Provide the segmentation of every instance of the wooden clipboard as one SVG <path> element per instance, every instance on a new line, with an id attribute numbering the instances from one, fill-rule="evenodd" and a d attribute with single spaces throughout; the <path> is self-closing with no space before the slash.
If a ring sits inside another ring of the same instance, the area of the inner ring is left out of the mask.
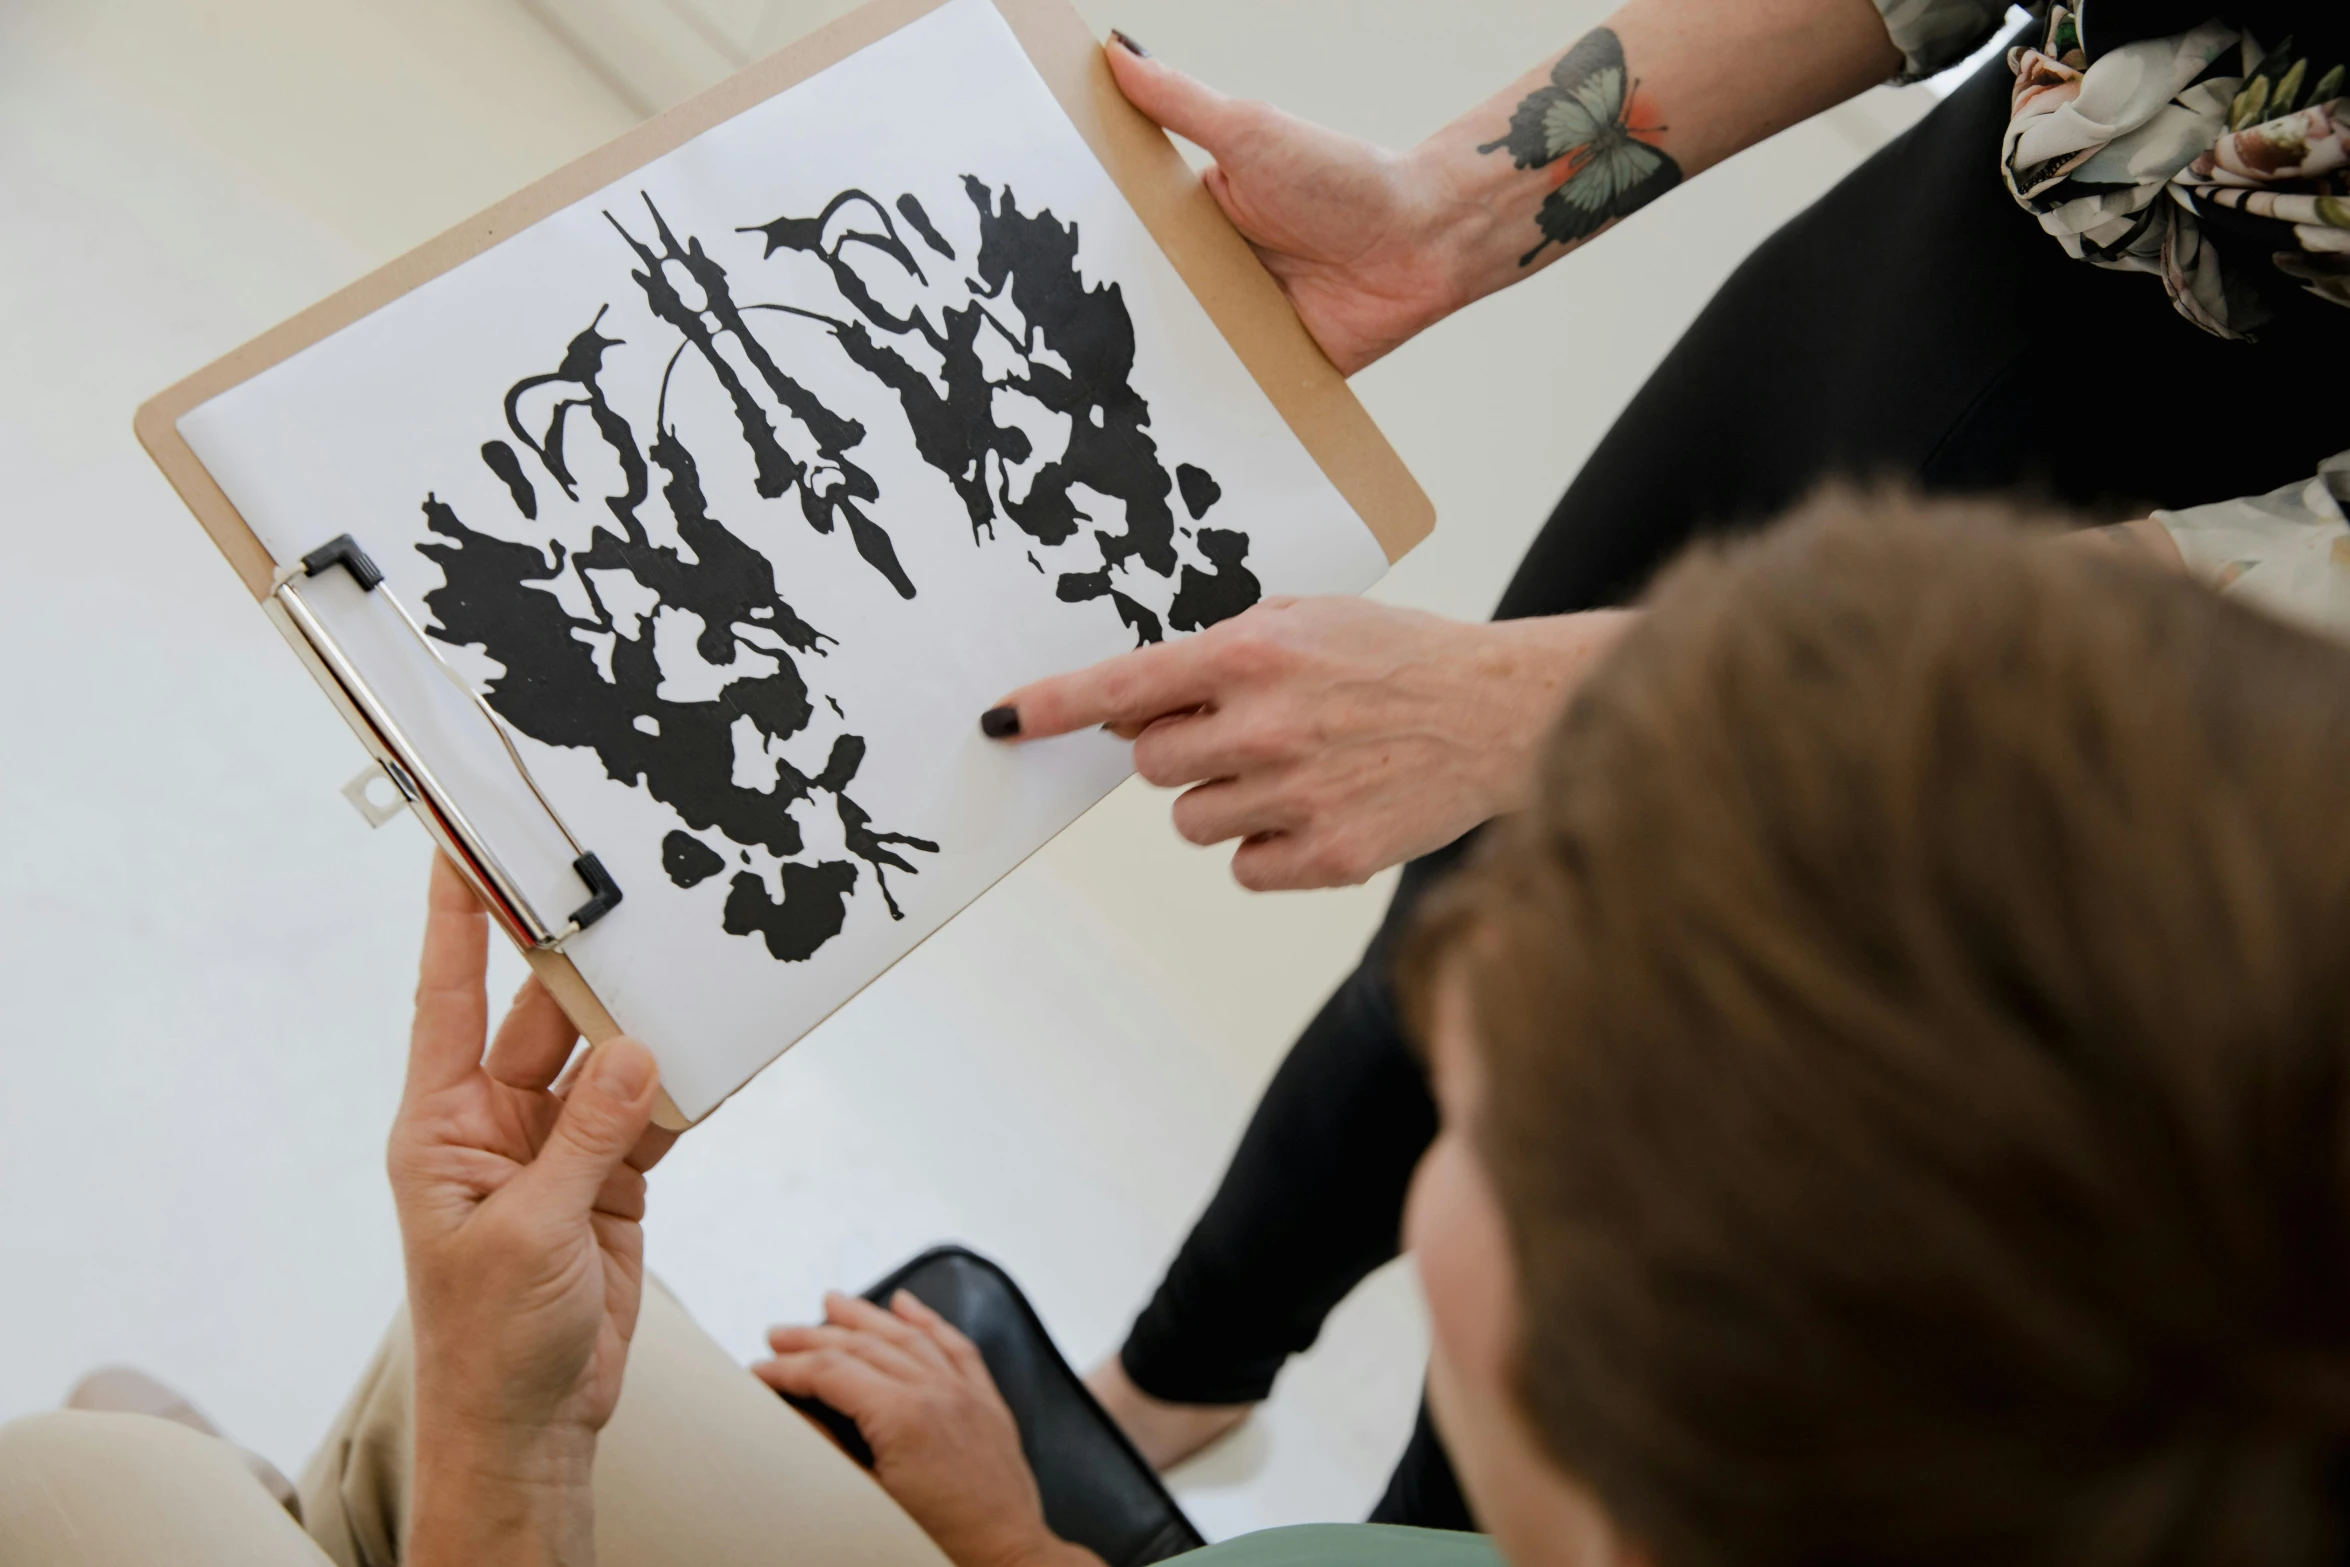
<path id="1" fill-rule="evenodd" d="M 1435 518 L 1431 502 L 1287 303 L 1277 285 L 1160 129 L 1124 99 L 1090 30 L 1065 0 L 992 0 L 1044 82 L 1159 247 L 1302 445 L 1394 562 L 1428 534 Z M 257 600 L 269 598 L 278 566 L 179 432 L 180 417 L 549 216 L 941 7 L 947 0 L 872 1 L 494 205 L 284 322 L 147 401 L 134 416 L 136 435 Z M 540 949 L 525 957 L 592 1046 L 621 1031 L 567 956 Z M 674 1130 L 689 1124 L 664 1095 L 655 1120 Z"/>

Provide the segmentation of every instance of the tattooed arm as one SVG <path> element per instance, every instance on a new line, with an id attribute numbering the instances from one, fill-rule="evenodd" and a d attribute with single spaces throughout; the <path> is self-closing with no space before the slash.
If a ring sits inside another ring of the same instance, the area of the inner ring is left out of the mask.
<path id="1" fill-rule="evenodd" d="M 1143 111 L 1216 157 L 1204 183 L 1253 244 L 1333 363 L 1351 374 L 1450 312 L 1549 264 L 1672 187 L 1735 152 L 1894 73 L 1903 63 L 1872 0 L 1628 0 L 1605 24 L 1407 153 L 1393 153 L 1207 88 L 1117 38 L 1108 55 L 1124 93 Z M 1135 741 L 1137 771 L 1158 785 L 1187 788 L 1173 808 L 1178 831 L 1199 844 L 1238 839 L 1232 874 L 1251 889 L 1345 885 L 1440 846 L 1522 799 L 1532 747 L 1586 672 L 1604 657 L 1633 617 L 1613 610 L 1475 626 L 1354 599 L 1270 600 L 1205 632 L 1022 687 L 982 718 L 986 734 L 1028 741 L 1102 724 Z"/>
<path id="2" fill-rule="evenodd" d="M 1279 280 L 1308 327 L 1340 370 L 1353 373 L 1444 316 L 1549 264 L 1691 175 L 1893 74 L 1903 63 L 1872 0 L 1630 0 L 1596 29 L 1406 153 L 1392 153 L 1258 104 L 1232 100 L 1154 59 L 1120 34 L 1108 54 L 1122 90 L 1142 111 L 1216 157 L 1205 183 Z"/>

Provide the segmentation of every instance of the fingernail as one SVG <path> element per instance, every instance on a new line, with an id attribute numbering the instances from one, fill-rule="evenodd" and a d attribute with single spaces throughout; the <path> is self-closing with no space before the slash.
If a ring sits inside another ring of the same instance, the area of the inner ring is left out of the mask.
<path id="1" fill-rule="evenodd" d="M 640 1096 L 653 1077 L 654 1064 L 649 1052 L 638 1042 L 623 1036 L 608 1041 L 598 1050 L 593 1074 L 599 1087 L 624 1100 L 632 1100 Z"/>
<path id="2" fill-rule="evenodd" d="M 1009 705 L 999 705 L 984 712 L 980 721 L 981 733 L 992 740 L 1016 737 L 1020 732 L 1020 719 L 1016 707 Z"/>
<path id="3" fill-rule="evenodd" d="M 1123 31 L 1113 28 L 1110 33 L 1111 39 L 1136 57 L 1147 58 L 1151 57 L 1151 51 Z"/>

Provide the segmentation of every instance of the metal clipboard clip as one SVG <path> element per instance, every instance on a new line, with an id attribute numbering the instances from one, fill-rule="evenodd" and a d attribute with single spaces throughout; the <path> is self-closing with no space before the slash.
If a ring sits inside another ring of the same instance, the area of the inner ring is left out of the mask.
<path id="1" fill-rule="evenodd" d="M 277 570 L 265 606 L 386 775 L 516 943 L 538 950 L 558 950 L 567 939 L 597 922 L 622 901 L 622 891 L 594 854 L 585 850 L 535 781 L 505 722 L 470 681 L 444 659 L 419 622 L 383 582 L 382 573 L 347 533 Z M 457 686 L 491 726 L 526 786 L 574 852 L 572 867 L 591 894 L 559 927 L 544 919 L 375 693 L 299 591 L 299 583 L 339 566 L 367 593 L 380 594 L 442 673 Z"/>

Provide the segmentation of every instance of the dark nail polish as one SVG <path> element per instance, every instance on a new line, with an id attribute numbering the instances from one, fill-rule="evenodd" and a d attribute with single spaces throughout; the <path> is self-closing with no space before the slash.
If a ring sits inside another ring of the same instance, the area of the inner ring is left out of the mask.
<path id="1" fill-rule="evenodd" d="M 984 736 L 993 739 L 1005 739 L 1015 737 L 1020 733 L 1020 722 L 1017 708 L 1005 705 L 989 709 L 981 716 L 980 727 Z"/>
<path id="2" fill-rule="evenodd" d="M 1111 39 L 1129 52 L 1138 57 L 1145 58 L 1151 57 L 1151 51 L 1123 31 L 1113 28 L 1110 33 Z"/>

